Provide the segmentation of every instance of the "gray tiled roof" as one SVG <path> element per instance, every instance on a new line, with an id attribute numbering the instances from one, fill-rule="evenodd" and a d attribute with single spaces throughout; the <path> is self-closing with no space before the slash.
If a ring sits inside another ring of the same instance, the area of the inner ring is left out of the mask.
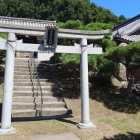
<path id="1" fill-rule="evenodd" d="M 120 37 L 126 40 L 134 42 L 139 41 L 140 41 L 140 35 L 133 35 L 129 36 L 125 35 Z"/>
<path id="2" fill-rule="evenodd" d="M 114 37 L 118 37 L 129 41 L 140 41 L 140 37 L 139 33 L 138 35 L 132 35 L 133 33 L 140 29 L 140 15 L 137 16 L 131 19 L 119 26 L 115 27 L 113 31 L 112 38 Z"/>

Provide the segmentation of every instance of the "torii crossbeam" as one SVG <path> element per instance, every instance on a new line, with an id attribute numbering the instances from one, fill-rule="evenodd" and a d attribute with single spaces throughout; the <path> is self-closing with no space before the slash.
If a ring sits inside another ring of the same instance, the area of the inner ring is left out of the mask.
<path id="1" fill-rule="evenodd" d="M 3 101 L 2 112 L 2 118 L 1 125 L 0 134 L 5 134 L 14 133 L 15 129 L 11 127 L 11 123 L 12 101 L 13 84 L 14 70 L 14 63 L 15 53 L 16 51 L 37 52 L 43 51 L 47 52 L 60 53 L 72 53 L 79 54 L 80 56 L 80 66 L 81 98 L 81 122 L 77 124 L 80 128 L 86 128 L 97 127 L 90 121 L 89 106 L 89 97 L 88 76 L 88 54 L 102 54 L 102 48 L 98 47 L 94 47 L 93 44 L 89 45 L 88 46 L 87 41 L 88 39 L 93 40 L 102 39 L 109 31 L 110 30 L 94 31 L 84 31 L 78 30 L 62 29 L 58 29 L 58 38 L 65 38 L 78 39 L 81 41 L 80 45 L 76 44 L 73 46 L 64 46 L 56 45 L 56 47 L 45 46 L 44 44 L 30 44 L 24 43 L 23 44 L 21 40 L 16 40 L 16 35 L 25 35 L 40 36 L 44 36 L 45 34 L 45 28 L 46 26 L 50 26 L 54 27 L 55 26 L 55 22 L 44 21 L 40 20 L 24 19 L 20 18 L 16 18 L 0 17 L 0 32 L 7 33 L 8 33 L 8 40 L 0 39 L 0 49 L 5 50 L 6 50 L 6 62 L 5 66 L 4 85 Z"/>

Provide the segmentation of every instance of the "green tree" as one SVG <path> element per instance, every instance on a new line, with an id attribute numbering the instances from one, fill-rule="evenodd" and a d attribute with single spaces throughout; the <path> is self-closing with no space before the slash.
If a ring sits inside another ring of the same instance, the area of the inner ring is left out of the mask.
<path id="1" fill-rule="evenodd" d="M 113 13 L 108 10 L 101 7 L 96 6 L 94 3 L 90 3 L 89 0 L 23 0 L 25 1 L 17 0 L 0 0 L 0 15 L 3 16 L 19 17 L 26 18 L 33 18 L 42 19 L 55 20 L 58 22 L 65 22 L 68 20 L 80 20 L 82 23 L 87 24 L 93 22 L 111 23 L 116 24 L 125 21 L 125 17 L 121 16 L 119 18 L 113 14 Z"/>
<path id="2" fill-rule="evenodd" d="M 5 58 L 5 51 L 1 50 L 0 51 L 0 63 L 4 62 L 3 61 L 4 56 Z M 0 38 L 6 39 L 7 37 L 7 35 L 3 33 L 0 33 Z"/>
<path id="3" fill-rule="evenodd" d="M 118 25 L 124 23 L 127 19 L 123 16 L 125 15 L 120 15 L 118 18 L 118 24 L 117 22 Z"/>

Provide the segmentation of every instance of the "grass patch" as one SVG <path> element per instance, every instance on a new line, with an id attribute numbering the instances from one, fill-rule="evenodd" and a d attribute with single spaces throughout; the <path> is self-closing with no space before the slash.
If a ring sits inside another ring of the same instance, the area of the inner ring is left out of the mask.
<path id="1" fill-rule="evenodd" d="M 120 131 L 125 132 L 129 132 L 133 131 L 133 132 L 137 130 L 138 129 L 134 126 L 132 125 L 134 124 L 131 125 L 127 123 L 127 120 L 118 121 L 116 120 L 112 121 L 114 120 L 103 120 L 101 121 L 100 119 L 100 122 L 102 122 L 113 127 L 114 128 L 119 130 Z"/>
<path id="2" fill-rule="evenodd" d="M 70 99 L 66 98 L 67 102 L 73 111 L 73 118 L 54 119 L 52 120 L 31 121 L 25 122 L 12 122 L 12 127 L 16 128 L 16 134 L 8 136 L 0 136 L 0 139 L 3 140 L 7 139 L 8 140 L 13 140 L 13 139 L 17 140 L 21 140 L 30 139 L 32 136 L 41 135 L 57 134 L 69 132 L 76 134 L 81 140 L 130 140 L 131 136 L 134 140 L 139 140 L 140 134 L 139 135 L 140 125 L 140 119 L 139 121 L 140 116 L 140 112 L 134 114 L 130 114 L 114 111 L 108 108 L 101 102 L 95 101 L 97 100 L 90 99 L 90 116 L 91 122 L 92 122 L 97 126 L 96 130 L 95 128 L 87 129 L 79 129 L 75 124 L 81 121 L 81 103 L 80 99 Z M 123 139 L 118 139 L 121 138 Z"/>
<path id="3" fill-rule="evenodd" d="M 3 89 L 3 84 L 0 84 L 0 103 L 2 101 Z"/>

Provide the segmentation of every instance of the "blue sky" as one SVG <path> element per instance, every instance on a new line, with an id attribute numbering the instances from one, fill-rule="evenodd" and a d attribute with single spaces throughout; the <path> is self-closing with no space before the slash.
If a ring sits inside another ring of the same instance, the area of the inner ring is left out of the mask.
<path id="1" fill-rule="evenodd" d="M 140 0 L 115 0 L 117 1 L 113 0 L 90 0 L 90 2 L 94 2 L 97 6 L 101 6 L 105 8 L 110 10 L 111 11 L 117 16 L 123 15 L 127 18 L 131 18 L 139 14 L 140 14 Z"/>

